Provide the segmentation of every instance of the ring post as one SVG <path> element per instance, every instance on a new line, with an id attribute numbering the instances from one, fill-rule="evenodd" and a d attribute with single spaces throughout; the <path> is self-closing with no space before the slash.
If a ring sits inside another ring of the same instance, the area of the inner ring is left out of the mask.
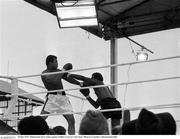
<path id="1" fill-rule="evenodd" d="M 12 96 L 8 107 L 4 114 L 5 116 L 9 116 L 12 115 L 13 111 L 15 110 L 17 101 L 18 101 L 18 96 L 13 96 L 13 98 Z M 19 93 L 18 88 L 18 83 L 17 79 L 12 79 L 11 82 L 11 94 L 15 94 Z"/>

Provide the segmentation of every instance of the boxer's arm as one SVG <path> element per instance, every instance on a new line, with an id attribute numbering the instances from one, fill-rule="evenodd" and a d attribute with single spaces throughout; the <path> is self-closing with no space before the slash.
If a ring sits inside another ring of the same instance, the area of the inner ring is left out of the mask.
<path id="1" fill-rule="evenodd" d="M 97 109 L 99 107 L 99 103 L 98 103 L 95 101 L 88 95 L 87 97 L 86 95 L 86 99 L 90 102 L 89 103 L 95 107 Z"/>
<path id="2" fill-rule="evenodd" d="M 94 80 L 90 78 L 80 75 L 76 74 L 69 74 L 68 76 L 72 78 L 86 82 L 90 85 L 92 84 L 93 86 L 95 84 Z"/>

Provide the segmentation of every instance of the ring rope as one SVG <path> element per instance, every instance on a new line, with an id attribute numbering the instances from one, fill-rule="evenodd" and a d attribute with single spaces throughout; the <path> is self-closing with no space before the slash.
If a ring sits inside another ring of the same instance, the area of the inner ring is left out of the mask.
<path id="1" fill-rule="evenodd" d="M 23 99 L 18 97 L 18 100 L 24 101 L 28 103 L 33 103 L 38 105 L 42 105 L 42 103 L 35 102 L 30 99 Z"/>
<path id="2" fill-rule="evenodd" d="M 149 82 L 155 81 L 166 80 L 175 79 L 180 78 L 180 77 L 171 77 L 169 78 L 165 78 L 150 80 L 143 81 L 131 82 L 127 83 L 113 84 L 112 84 L 108 86 L 118 85 L 122 85 L 127 84 L 125 85 L 130 84 L 140 83 Z M 142 63 L 155 61 L 160 60 L 164 60 L 176 58 L 180 58 L 180 56 L 175 56 L 177 57 L 172 57 L 160 59 L 146 61 L 138 62 L 134 62 L 130 64 L 137 64 Z M 116 66 L 122 66 L 126 64 L 118 64 L 120 65 L 115 64 L 114 65 L 110 65 L 109 67 Z M 11 79 L 13 78 L 11 77 L 0 76 L 0 78 L 4 78 Z M 86 69 L 82 69 L 84 70 L 88 70 L 93 69 L 95 68 L 90 68 Z M 96 86 L 91 87 L 94 88 L 96 88 Z M 74 70 L 75 71 L 80 71 L 78 70 Z M 105 67 L 101 67 L 99 68 L 103 68 Z M 71 73 L 73 70 L 70 71 Z M 23 94 L 18 94 L 21 95 Z M 100 87 L 99 85 L 98 87 Z M 82 87 L 81 89 L 83 89 Z"/>
<path id="3" fill-rule="evenodd" d="M 7 97 L 20 96 L 25 96 L 33 94 L 41 94 L 39 93 L 25 93 L 27 94 L 23 93 L 21 94 L 17 93 L 19 94 L 10 95 L 12 94 L 0 95 L 0 97 Z M 77 96 L 67 93 L 66 94 L 66 95 L 77 98 L 83 100 L 87 100 L 85 98 Z M 49 91 L 45 92 L 40 92 L 43 93 L 51 92 Z M 50 91 L 52 92 L 54 92 L 54 91 Z"/>
<path id="4" fill-rule="evenodd" d="M 168 80 L 178 78 L 180 77 L 172 77 L 170 78 L 158 79 L 152 80 L 140 81 L 134 82 L 124 83 L 116 84 L 108 85 L 106 86 L 121 85 L 125 85 L 138 83 L 147 82 L 157 81 L 164 80 Z M 122 64 L 118 64 L 110 65 L 111 66 L 120 65 L 118 66 L 122 65 L 121 66 L 129 64 L 134 64 L 148 62 L 156 61 L 161 60 L 165 60 L 169 59 L 180 58 L 180 56 L 175 56 L 173 57 L 169 57 L 165 58 L 157 59 L 146 61 L 134 62 Z M 62 72 L 49 73 L 43 74 L 39 74 L 41 75 L 45 75 L 56 74 L 61 73 L 65 72 L 64 73 L 68 71 L 64 71 Z M 37 85 L 35 85 L 35 84 L 20 80 L 19 81 L 33 85 L 37 86 L 38 87 L 44 88 L 44 87 Z M 15 77 L 0 76 L 0 78 L 3 78 L 12 79 Z M 33 93 L 35 94 L 39 94 L 43 92 L 36 92 L 38 93 Z M 80 88 L 74 88 L 76 89 L 72 89 L 74 90 L 78 90 Z M 10 97 L 12 95 L 6 95 L 6 97 Z M 21 96 L 24 95 L 28 95 L 29 93 L 27 94 L 21 94 Z M 68 89 L 67 89 L 67 91 L 72 91 Z M 87 70 L 85 69 L 79 69 L 82 70 Z M 89 69 L 93 69 L 91 68 L 86 68 Z M 73 71 L 78 71 L 79 70 L 75 70 Z M 59 91 L 63 91 L 61 90 L 56 90 Z M 100 67 L 98 68 L 102 68 L 104 67 Z M 71 70 L 72 73 L 73 70 Z M 95 86 L 92 87 L 95 88 Z M 86 89 L 88 89 L 87 87 Z"/>
<path id="5" fill-rule="evenodd" d="M 34 84 L 26 81 L 20 80 L 18 78 L 18 81 L 28 84 L 33 85 L 37 87 L 39 87 L 45 89 L 47 89 L 45 87 Z M 79 97 L 74 95 L 68 94 L 67 95 L 77 98 L 84 100 L 87 100 L 85 98 Z M 28 94 L 29 94 L 29 93 L 28 92 Z"/>
<path id="6" fill-rule="evenodd" d="M 11 79 L 13 78 L 9 76 L 0 76 L 0 78 Z"/>
<path id="7" fill-rule="evenodd" d="M 130 85 L 135 84 L 137 84 L 151 82 L 160 81 L 171 80 L 176 79 L 180 79 L 180 76 L 175 76 L 173 77 L 162 78 L 156 79 L 147 80 L 135 81 L 131 82 L 117 83 L 113 84 L 101 85 L 93 86 L 83 87 L 71 88 L 67 89 L 53 90 L 49 91 L 39 92 L 27 93 L 29 94 L 25 93 L 20 93 L 22 94 L 17 93 L 9 95 L 10 94 L 4 95 L 7 97 L 19 96 L 17 95 L 22 96 L 31 94 L 35 94 L 50 93 L 55 92 L 70 91 L 82 89 L 90 89 L 95 88 L 106 87 L 110 86 L 123 85 L 132 84 Z"/>
<path id="8" fill-rule="evenodd" d="M 126 84 L 124 85 L 139 83 L 151 82 L 154 81 L 167 80 L 180 78 L 180 77 L 172 77 L 168 78 L 164 78 L 151 80 L 141 81 L 132 82 L 126 83 L 121 83 L 116 85 L 122 85 Z M 44 87 L 31 83 L 25 81 L 19 80 L 18 81 L 29 84 L 34 85 L 34 86 L 39 87 L 45 89 Z M 150 61 L 135 62 L 134 62 L 129 65 L 143 63 L 147 62 L 151 62 L 155 60 L 148 60 Z M 153 109 L 160 109 L 157 107 L 150 106 L 146 108 Z M 0 76 L 0 78 L 12 79 L 12 77 L 10 77 Z M 110 67 L 115 66 L 123 66 L 122 64 L 118 65 L 119 64 L 113 64 L 115 65 L 110 65 Z M 137 106 L 136 108 L 132 109 L 134 108 L 130 109 L 133 111 L 134 110 L 140 109 L 140 107 L 138 108 Z M 162 108 L 172 108 L 172 106 L 165 106 Z M 77 112 L 73 114 L 78 114 L 82 113 L 81 114 L 85 112 Z M 81 69 L 79 70 L 71 70 L 68 72 L 76 71 L 80 71 Z M 84 70 L 88 70 L 93 69 L 95 68 L 90 68 L 86 69 L 82 69 Z M 111 109 L 107 110 L 110 111 L 113 110 L 111 111 L 117 110 L 115 109 Z M 101 86 L 95 87 L 97 86 L 93 86 L 92 88 L 97 88 Z M 170 58 L 164 58 L 166 59 L 160 59 L 162 60 L 166 60 Z M 178 104 L 177 106 L 173 106 L 173 108 L 178 107 L 179 107 Z M 180 58 L 180 56 L 179 56 L 175 58 Z M 49 116 L 54 114 L 48 114 Z M 112 85 L 114 84 L 110 85 L 108 86 L 114 86 Z M 106 112 L 102 110 L 100 110 L 103 112 Z M 106 68 L 104 67 L 99 67 L 102 68 Z M 65 115 L 66 113 L 64 113 L 62 114 Z M 59 72 L 57 73 L 61 73 L 63 72 Z M 41 74 L 42 76 L 45 74 Z M 116 109 L 118 110 L 120 110 L 120 109 Z M 126 109 L 121 109 L 123 110 L 124 110 Z M 67 113 L 68 114 L 69 114 L 71 113 Z M 106 67 L 108 67 L 107 65 Z M 53 74 L 55 74 L 54 72 Z M 47 75 L 46 73 L 45 75 Z M 50 75 L 49 73 L 48 75 Z M 83 89 L 82 87 L 81 89 Z M 14 93 L 13 95 L 15 95 Z M 156 60 L 157 62 L 157 59 Z"/>
<path id="9" fill-rule="evenodd" d="M 43 86 L 42 86 L 29 82 L 22 80 L 17 79 L 19 80 L 17 81 L 24 83 L 35 86 L 40 88 L 47 89 Z"/>
<path id="10" fill-rule="evenodd" d="M 140 109 L 145 108 L 149 110 L 152 109 L 158 109 L 173 108 L 180 108 L 180 103 L 173 103 L 175 104 L 170 104 L 158 105 L 138 107 L 121 108 L 117 108 L 104 110 L 99 110 L 97 111 L 104 112 L 119 111 L 128 110 L 133 111 L 142 110 Z M 88 111 L 83 111 L 81 112 L 75 112 L 69 113 L 71 112 L 62 113 L 58 113 L 44 114 L 36 115 L 39 116 L 53 116 L 62 115 L 77 114 L 82 114 L 87 112 Z M 5 119 L 16 118 L 20 118 L 27 117 L 27 115 L 25 116 L 10 116 L 4 115 L 6 116 L 1 116 L 1 119 Z"/>
<path id="11" fill-rule="evenodd" d="M 122 66 L 137 64 L 152 62 L 158 61 L 167 60 L 173 59 L 180 58 L 180 56 L 175 56 L 173 57 L 169 57 L 156 59 L 144 61 L 132 62 L 120 64 L 115 64 L 103 66 L 94 67 L 90 68 L 86 68 L 74 70 L 68 70 L 68 72 L 76 72 L 88 70 L 100 69 L 105 68 L 111 67 Z M 22 78 L 27 78 L 31 77 L 40 76 L 50 75 L 62 73 L 67 73 L 67 71 L 59 71 L 61 72 L 46 73 L 40 74 L 28 75 L 24 76 L 10 77 L 13 78 L 17 78 L 15 79 Z"/>
<path id="12" fill-rule="evenodd" d="M 72 94 L 66 93 L 68 95 L 73 97 L 78 98 L 82 100 L 86 100 L 86 98 L 81 97 L 73 95 Z"/>

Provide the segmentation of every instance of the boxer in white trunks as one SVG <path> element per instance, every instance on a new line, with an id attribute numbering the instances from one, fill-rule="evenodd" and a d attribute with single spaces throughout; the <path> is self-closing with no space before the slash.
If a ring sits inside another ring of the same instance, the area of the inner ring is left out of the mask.
<path id="1" fill-rule="evenodd" d="M 72 106 L 69 100 L 64 91 L 62 92 L 55 92 L 47 93 L 46 97 L 46 101 L 43 108 L 41 112 L 41 114 L 47 114 L 56 112 L 57 113 L 63 113 L 67 112 L 72 113 L 73 111 Z M 63 89 L 62 79 L 63 79 L 73 84 L 80 85 L 80 82 L 70 77 L 67 77 L 68 73 L 59 73 L 61 74 L 47 75 L 42 75 L 41 78 L 44 84 L 44 85 L 48 91 L 53 90 L 59 90 Z M 56 72 L 64 70 L 68 70 L 72 69 L 72 64 L 69 63 L 64 65 L 62 70 L 58 69 L 58 66 L 57 57 L 53 55 L 49 55 L 46 59 L 46 63 L 47 69 L 42 72 L 43 73 Z M 68 134 L 71 135 L 75 134 L 75 120 L 73 114 L 69 114 L 67 115 L 63 115 L 66 120 L 67 120 L 68 124 Z M 45 119 L 48 117 L 46 116 L 47 117 L 42 117 Z"/>

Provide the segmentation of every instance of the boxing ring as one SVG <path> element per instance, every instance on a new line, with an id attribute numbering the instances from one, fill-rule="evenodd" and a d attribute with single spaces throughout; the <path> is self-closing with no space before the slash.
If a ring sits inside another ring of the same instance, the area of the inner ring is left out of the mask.
<path id="1" fill-rule="evenodd" d="M 29 78 L 41 76 L 57 74 L 68 72 L 66 71 L 63 71 L 59 72 L 55 72 L 51 73 L 39 74 L 20 76 L 15 77 L 11 76 L 0 76 L 0 78 L 11 80 L 11 90 L 10 95 L 8 94 L 4 96 L 9 97 L 11 97 L 10 105 L 9 106 L 4 114 L 5 115 L 0 116 L 1 119 L 5 119 L 20 118 L 27 117 L 25 116 L 13 116 L 12 113 L 15 107 L 15 105 L 18 99 L 19 99 L 18 96 L 22 96 L 40 94 L 44 94 L 52 92 L 57 92 L 65 91 L 67 96 L 69 96 L 73 97 L 82 101 L 83 105 L 85 100 L 86 101 L 85 97 L 75 96 L 77 95 L 72 95 L 70 92 L 74 90 L 85 89 L 89 89 L 103 87 L 122 86 L 126 85 L 139 84 L 151 82 L 157 82 L 171 80 L 176 80 L 180 79 L 180 74 L 179 76 L 175 76 L 163 78 L 159 78 L 147 80 L 141 80 L 125 82 L 110 84 L 101 85 L 97 86 L 81 87 L 62 89 L 58 90 L 44 91 L 29 93 L 23 93 L 19 94 L 18 89 L 18 83 L 20 82 L 34 86 L 44 89 L 46 89 L 44 87 L 33 83 L 22 80 L 24 78 Z M 102 112 L 122 110 L 122 117 L 124 117 L 124 115 L 123 115 L 125 110 L 134 111 L 140 110 L 143 108 L 145 108 L 149 110 L 156 109 L 165 109 L 169 108 L 174 109 L 179 109 L 180 107 L 180 103 L 174 103 L 170 104 L 154 105 L 153 105 L 134 107 L 126 107 L 122 105 L 122 108 L 111 109 L 105 110 L 98 110 Z M 84 71 L 91 70 L 102 69 L 104 68 L 119 67 L 131 65 L 147 63 L 159 61 L 171 60 L 180 58 L 180 56 L 175 56 L 173 57 L 169 57 L 145 61 L 137 62 L 133 62 L 118 64 L 114 64 L 96 67 L 87 68 L 74 70 L 69 70 L 68 73 Z M 76 111 L 72 113 L 56 113 L 44 114 L 40 114 L 40 116 L 53 116 L 69 114 L 75 114 L 82 115 L 87 111 Z M 180 123 L 180 119 L 175 119 L 176 123 Z M 26 115 L 29 116 L 31 115 Z"/>

